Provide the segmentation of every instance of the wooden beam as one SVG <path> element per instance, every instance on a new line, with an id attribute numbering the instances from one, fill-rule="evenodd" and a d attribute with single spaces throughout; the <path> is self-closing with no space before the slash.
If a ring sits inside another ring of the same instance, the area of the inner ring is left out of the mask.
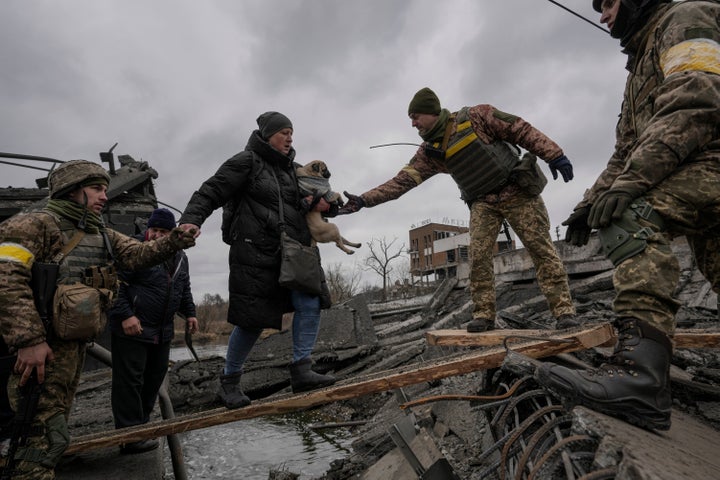
<path id="1" fill-rule="evenodd" d="M 289 394 L 256 401 L 246 407 L 233 410 L 222 408 L 150 423 L 139 426 L 82 436 L 74 438 L 65 454 L 82 452 L 115 446 L 125 443 L 164 436 L 267 415 L 281 414 L 403 387 L 428 381 L 499 367 L 505 357 L 506 350 L 501 346 L 496 346 L 434 362 L 410 365 L 366 376 L 350 378 L 328 388 L 295 395 Z M 553 339 L 537 340 L 521 340 L 511 343 L 512 350 L 537 358 L 586 349 L 606 342 L 612 335 L 612 327 L 608 324 L 601 324 L 578 332 L 560 333 Z"/>
<path id="2" fill-rule="evenodd" d="M 675 348 L 720 348 L 720 332 L 715 331 L 697 330 L 687 329 L 685 330 L 676 330 L 673 336 L 671 335 Z"/>
<path id="3" fill-rule="evenodd" d="M 495 330 L 479 333 L 470 333 L 464 330 L 437 330 L 425 332 L 428 345 L 461 346 L 486 346 L 501 345 L 506 337 L 527 336 L 562 338 L 567 334 L 562 331 L 546 330 Z M 696 329 L 679 329 L 671 336 L 675 348 L 720 348 L 720 332 Z M 596 344 L 595 346 L 611 346 L 616 342 L 617 338 L 614 333 L 605 345 Z"/>
<path id="4" fill-rule="evenodd" d="M 587 345 L 600 346 L 606 343 L 613 344 L 616 337 L 610 323 L 602 323 L 605 328 L 598 330 L 593 326 L 588 326 L 582 329 L 566 330 L 561 331 L 553 330 L 525 329 L 500 329 L 477 333 L 470 333 L 464 330 L 454 329 L 426 331 L 426 340 L 429 345 L 458 346 L 470 347 L 475 346 L 493 346 L 502 345 L 506 339 L 533 337 L 538 339 L 557 338 L 564 339 L 577 337 L 585 340 Z M 599 343 L 595 335 L 602 335 L 604 340 Z M 606 332 L 610 332 L 608 337 Z"/>

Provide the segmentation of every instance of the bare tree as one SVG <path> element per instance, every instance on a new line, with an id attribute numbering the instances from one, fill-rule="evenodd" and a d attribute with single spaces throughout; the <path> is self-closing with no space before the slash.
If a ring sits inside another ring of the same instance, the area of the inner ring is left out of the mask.
<path id="1" fill-rule="evenodd" d="M 196 311 L 199 322 L 199 331 L 202 333 L 219 333 L 229 329 L 227 322 L 228 301 L 224 299 L 218 294 L 212 294 L 206 293 L 200 302 L 196 303 Z"/>
<path id="2" fill-rule="evenodd" d="M 330 263 L 325 270 L 326 281 L 334 303 L 340 303 L 350 299 L 358 293 L 360 281 L 360 272 L 355 263 L 350 271 L 340 263 Z"/>
<path id="3" fill-rule="evenodd" d="M 396 249 L 393 249 L 393 244 L 399 239 L 396 237 L 390 242 L 384 237 L 380 239 L 374 238 L 367 244 L 370 250 L 370 254 L 365 259 L 365 263 L 366 269 L 371 270 L 375 272 L 382 277 L 383 282 L 382 293 L 383 301 L 387 300 L 387 287 L 390 275 L 394 269 L 389 264 L 394 260 L 403 256 L 405 249 L 404 243 Z"/>

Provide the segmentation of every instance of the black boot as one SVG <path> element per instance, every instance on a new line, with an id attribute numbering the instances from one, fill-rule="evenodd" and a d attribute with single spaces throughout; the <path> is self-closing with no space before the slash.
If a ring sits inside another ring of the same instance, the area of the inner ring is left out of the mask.
<path id="1" fill-rule="evenodd" d="M 243 407 L 249 405 L 251 402 L 249 398 L 243 392 L 240 383 L 242 372 L 238 372 L 226 375 L 222 373 L 219 378 L 219 388 L 217 394 L 220 399 L 228 409 L 233 409 Z"/>
<path id="2" fill-rule="evenodd" d="M 557 318 L 556 325 L 556 329 L 561 330 L 579 327 L 581 324 L 574 315 L 570 314 L 563 314 Z"/>
<path id="3" fill-rule="evenodd" d="M 120 450 L 121 454 L 135 454 L 147 452 L 156 449 L 159 445 L 159 441 L 156 439 L 147 439 L 139 441 L 122 444 L 120 446 Z"/>
<path id="4" fill-rule="evenodd" d="M 570 404 L 579 404 L 608 415 L 618 417 L 643 428 L 655 430 L 669 430 L 672 400 L 670 393 L 669 370 L 673 346 L 665 333 L 645 322 L 631 318 L 621 318 L 615 322 L 618 332 L 618 342 L 608 362 L 596 369 L 575 370 L 548 362 L 538 368 L 536 377 L 539 383 Z"/>
<path id="5" fill-rule="evenodd" d="M 474 318 L 467 324 L 466 328 L 467 332 L 472 333 L 476 333 L 494 330 L 495 326 L 494 321 L 489 319 L 483 318 Z"/>
<path id="6" fill-rule="evenodd" d="M 336 380 L 332 375 L 325 375 L 315 372 L 311 369 L 312 365 L 312 360 L 308 357 L 295 362 L 291 363 L 289 367 L 291 379 L 291 385 L 293 393 L 297 393 L 327 386 L 334 384 Z"/>

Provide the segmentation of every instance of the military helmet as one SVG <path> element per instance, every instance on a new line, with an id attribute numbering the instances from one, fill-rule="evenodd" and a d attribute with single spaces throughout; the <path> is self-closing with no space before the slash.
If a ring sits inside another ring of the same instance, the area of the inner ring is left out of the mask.
<path id="1" fill-rule="evenodd" d="M 50 198 L 59 198 L 82 186 L 91 185 L 96 183 L 108 185 L 110 181 L 110 176 L 103 167 L 96 163 L 84 160 L 72 160 L 62 164 L 51 172 L 48 177 L 48 181 Z"/>

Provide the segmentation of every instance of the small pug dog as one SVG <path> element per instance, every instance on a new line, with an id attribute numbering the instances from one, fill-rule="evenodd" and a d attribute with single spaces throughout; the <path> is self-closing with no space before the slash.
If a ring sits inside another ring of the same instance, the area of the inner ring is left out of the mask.
<path id="1" fill-rule="evenodd" d="M 316 196 L 321 196 L 329 203 L 341 202 L 340 193 L 332 191 L 328 180 L 331 175 L 325 163 L 319 160 L 314 160 L 296 169 L 298 185 L 303 196 L 311 195 Z M 353 250 L 348 249 L 345 245 L 355 248 L 361 247 L 360 243 L 351 242 L 342 237 L 337 226 L 324 219 L 320 212 L 310 210 L 306 215 L 306 220 L 312 237 L 315 242 L 324 243 L 333 242 L 347 254 L 354 254 Z"/>

